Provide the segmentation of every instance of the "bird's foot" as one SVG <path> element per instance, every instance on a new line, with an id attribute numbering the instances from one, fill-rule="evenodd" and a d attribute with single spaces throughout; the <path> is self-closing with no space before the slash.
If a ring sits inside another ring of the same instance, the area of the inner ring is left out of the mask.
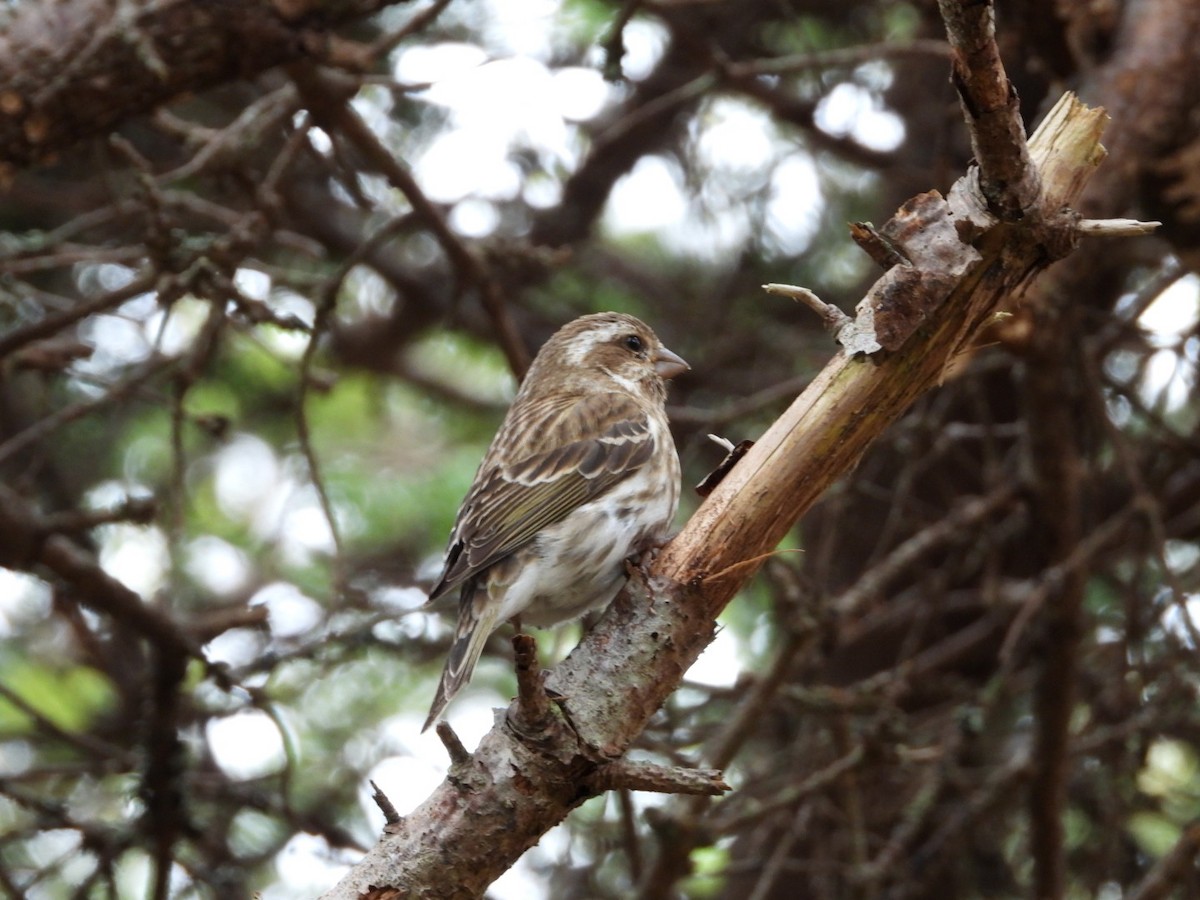
<path id="1" fill-rule="evenodd" d="M 644 545 L 624 560 L 624 565 L 627 577 L 632 578 L 636 575 L 644 585 L 648 583 L 649 572 L 654 562 L 666 543 L 666 540 L 662 540 Z"/>

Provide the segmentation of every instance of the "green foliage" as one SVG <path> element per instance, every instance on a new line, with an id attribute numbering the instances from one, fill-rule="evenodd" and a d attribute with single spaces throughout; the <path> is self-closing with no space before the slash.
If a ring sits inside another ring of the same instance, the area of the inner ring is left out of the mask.
<path id="1" fill-rule="evenodd" d="M 705 898 L 721 896 L 724 885 L 724 876 L 730 857 L 728 849 L 720 845 L 699 848 L 691 852 L 692 873 L 682 884 L 685 896 L 699 900 Z"/>
<path id="2" fill-rule="evenodd" d="M 597 43 L 600 38 L 608 32 L 612 24 L 612 8 L 609 4 L 595 0 L 565 0 L 560 15 L 560 21 L 574 43 L 586 46 Z"/>
<path id="3" fill-rule="evenodd" d="M 1181 829 L 1178 823 L 1160 813 L 1147 811 L 1133 814 L 1128 824 L 1129 832 L 1141 850 L 1153 857 L 1158 858 L 1166 854 L 1179 839 Z"/>
<path id="4" fill-rule="evenodd" d="M 115 696 L 112 684 L 104 674 L 87 666 L 47 666 L 44 661 L 31 659 L 11 649 L 6 652 L 0 646 L 0 683 L 23 704 L 57 728 L 67 732 L 84 732 L 114 706 Z M 31 734 L 39 729 L 35 719 L 4 696 L 0 694 L 0 732 L 7 734 Z"/>
<path id="5" fill-rule="evenodd" d="M 905 3 L 892 3 L 885 6 L 883 12 L 883 33 L 887 40 L 909 40 L 918 36 L 921 23 L 921 18 L 918 12 L 912 5 Z"/>

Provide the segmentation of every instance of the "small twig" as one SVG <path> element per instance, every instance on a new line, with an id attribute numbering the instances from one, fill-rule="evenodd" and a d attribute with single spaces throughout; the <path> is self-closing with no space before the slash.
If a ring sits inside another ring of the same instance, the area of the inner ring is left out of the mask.
<path id="1" fill-rule="evenodd" d="M 907 848 L 906 864 L 927 873 L 927 877 L 931 877 L 945 867 L 952 855 L 945 850 L 970 832 L 970 826 L 998 807 L 1010 802 L 1015 793 L 1019 793 L 1030 776 L 1031 764 L 1027 752 L 1015 752 L 1003 764 L 991 770 L 982 783 L 947 815 L 935 821 L 935 829 L 921 844 Z"/>
<path id="2" fill-rule="evenodd" d="M 1091 354 L 1084 354 L 1083 361 L 1088 376 L 1084 384 L 1088 392 L 1087 399 L 1097 413 L 1127 482 L 1132 490 L 1132 499 L 1127 509 L 1135 512 L 1143 518 L 1150 533 L 1152 552 L 1159 566 L 1162 578 L 1179 613 L 1179 618 L 1193 646 L 1200 646 L 1200 633 L 1188 609 L 1190 595 L 1176 569 L 1167 560 L 1167 548 L 1169 534 L 1161 501 L 1144 477 L 1137 455 L 1127 433 L 1113 422 L 1106 409 L 1107 398 L 1100 387 L 1104 380 L 1099 359 Z M 1081 541 L 1081 547 L 1087 542 Z"/>
<path id="3" fill-rule="evenodd" d="M 811 638 L 790 630 L 786 640 L 766 673 L 756 679 L 715 737 L 708 742 L 704 752 L 705 761 L 721 769 L 728 768 L 743 745 L 756 733 L 755 727 L 770 701 L 779 694 L 798 652 Z M 711 843 L 716 839 L 710 828 L 684 826 L 711 822 L 707 815 L 711 801 L 700 795 L 677 801 L 670 807 L 660 811 L 660 827 L 656 829 L 660 836 L 660 851 L 647 875 L 639 879 L 641 887 L 640 897 L 660 896 L 663 892 L 662 886 L 673 884 L 684 875 L 692 851 L 702 842 Z M 661 842 L 662 836 L 669 833 L 670 847 Z M 670 829 L 663 828 L 669 820 L 676 826 Z"/>
<path id="4" fill-rule="evenodd" d="M 216 353 L 226 321 L 225 304 L 215 296 L 210 303 L 207 317 L 192 347 L 181 361 L 181 365 L 171 385 L 169 429 L 170 469 L 165 498 L 165 529 L 173 584 L 182 584 L 181 571 L 181 550 L 185 536 L 187 509 L 186 476 L 188 457 L 183 434 L 188 420 L 186 407 L 187 394 L 199 380 L 204 369 Z M 156 340 L 156 350 L 160 348 L 172 307 L 169 304 Z"/>
<path id="5" fill-rule="evenodd" d="M 260 97 L 245 107 L 232 123 L 221 129 L 205 130 L 208 138 L 185 163 L 157 177 L 155 181 L 160 187 L 198 177 L 208 169 L 228 166 L 244 152 L 244 148 L 256 145 L 263 134 L 271 132 L 294 115 L 299 101 L 298 93 L 293 85 L 287 84 Z M 194 131 L 186 137 L 194 143 Z"/>
<path id="6" fill-rule="evenodd" d="M 316 313 L 310 339 L 302 356 L 295 408 L 295 418 L 297 437 L 304 458 L 308 466 L 310 478 L 329 529 L 335 556 L 335 570 L 343 558 L 343 547 L 335 510 L 327 489 L 319 458 L 314 447 L 306 408 L 307 394 L 313 382 L 311 371 L 317 345 L 333 310 L 332 304 L 319 306 Z"/>
<path id="7" fill-rule="evenodd" d="M 834 333 L 853 321 L 837 307 L 823 301 L 812 291 L 804 287 L 775 283 L 763 284 L 763 289 L 769 293 L 787 297 L 800 302 L 818 314 L 821 318 L 826 329 Z"/>
<path id="8" fill-rule="evenodd" d="M 61 372 L 77 361 L 90 358 L 95 348 L 80 340 L 70 337 L 57 337 L 52 339 L 36 342 L 18 350 L 12 355 L 12 368 L 17 371 L 25 370 L 45 372 Z"/>
<path id="9" fill-rule="evenodd" d="M 763 718 L 764 712 L 772 700 L 776 697 L 792 669 L 797 653 L 812 641 L 814 635 L 797 631 L 789 631 L 786 638 L 766 672 L 754 680 L 721 730 L 710 743 L 705 755 L 707 761 L 722 769 L 729 766 L 744 743 L 755 734 L 755 727 Z M 699 815 L 700 809 L 695 809 L 695 813 Z"/>
<path id="10" fill-rule="evenodd" d="M 403 822 L 403 817 L 399 814 L 394 805 L 378 785 L 372 780 L 368 780 L 373 790 L 372 799 L 385 817 L 385 833 L 390 826 L 395 826 Z"/>
<path id="11" fill-rule="evenodd" d="M 885 271 L 899 265 L 911 265 L 911 260 L 907 258 L 902 248 L 878 231 L 871 222 L 854 222 L 849 225 L 850 237 Z"/>
<path id="12" fill-rule="evenodd" d="M 45 541 L 37 560 L 76 590 L 71 599 L 107 615 L 137 632 L 165 651 L 194 658 L 202 662 L 208 675 L 225 691 L 233 686 L 223 667 L 208 660 L 201 646 L 182 630 L 176 621 L 157 608 L 146 604 L 141 597 L 102 569 L 97 559 L 73 541 L 56 534 Z"/>
<path id="13" fill-rule="evenodd" d="M 136 758 L 135 751 L 109 742 L 83 731 L 71 731 L 59 725 L 7 685 L 0 683 L 0 698 L 8 704 L 30 719 L 36 730 L 49 737 L 74 747 L 78 750 L 94 759 L 118 761 L 120 765 L 131 765 Z"/>
<path id="14" fill-rule="evenodd" d="M 269 608 L 265 605 L 257 605 L 250 607 L 239 605 L 231 605 L 208 610 L 202 613 L 193 614 L 186 623 L 188 633 L 202 644 L 212 640 L 230 630 L 237 628 L 260 629 L 266 626 L 269 616 Z M 280 733 L 287 733 L 281 726 Z"/>
<path id="15" fill-rule="evenodd" d="M 1002 484 L 987 494 L 963 500 L 948 510 L 946 515 L 897 545 L 883 558 L 864 571 L 850 586 L 829 603 L 829 608 L 839 616 L 850 619 L 860 614 L 862 608 L 871 598 L 883 595 L 889 583 L 901 573 L 934 551 L 948 547 L 975 534 L 981 522 L 1013 503 L 1016 498 L 1016 487 L 1011 484 Z"/>
<path id="16" fill-rule="evenodd" d="M 711 50 L 711 64 L 719 75 L 722 89 L 741 94 L 763 107 L 777 120 L 795 127 L 804 133 L 806 142 L 816 149 L 831 153 L 848 163 L 870 168 L 889 168 L 895 164 L 893 151 L 876 149 L 866 146 L 852 135 L 837 135 L 816 126 L 816 118 L 820 99 L 805 92 L 798 94 L 794 86 L 777 77 L 764 77 L 743 74 L 720 50 Z"/>
<path id="17" fill-rule="evenodd" d="M 116 383 L 104 394 L 94 399 L 80 401 L 61 408 L 55 412 L 38 420 L 0 445 L 0 463 L 4 463 L 36 445 L 60 428 L 125 399 L 140 390 L 144 384 L 176 365 L 177 359 L 166 356 L 151 360 L 139 371 Z"/>
<path id="18" fill-rule="evenodd" d="M 878 883 L 910 852 L 912 845 L 931 829 L 930 819 L 942 809 L 936 802 L 951 773 L 949 765 L 930 766 L 923 784 L 918 785 L 904 812 L 890 834 L 882 849 L 869 861 L 858 869 L 857 878 L 864 887 L 868 897 L 879 892 Z"/>
<path id="19" fill-rule="evenodd" d="M 154 289 L 158 274 L 151 270 L 139 272 L 127 285 L 87 301 L 81 302 L 67 309 L 47 315 L 39 320 L 7 332 L 0 339 L 0 358 L 5 357 L 24 345 L 59 334 L 75 323 L 95 314 L 104 312 L 124 302 Z M 8 271 L 7 265 L 0 263 L 0 275 Z"/>
<path id="20" fill-rule="evenodd" d="M 0 533 L 5 537 L 0 543 L 0 566 L 36 573 L 38 566 L 43 566 L 72 588 L 71 600 L 108 616 L 144 637 L 162 652 L 196 659 L 202 662 L 206 672 L 225 691 L 233 685 L 223 666 L 209 662 L 201 647 L 173 618 L 157 607 L 146 604 L 140 595 L 103 570 L 96 556 L 73 540 L 49 530 L 44 519 L 15 491 L 0 484 Z"/>
<path id="21" fill-rule="evenodd" d="M 151 896 L 156 900 L 168 900 L 174 851 L 177 842 L 190 823 L 182 784 L 186 766 L 180 731 L 181 696 L 189 658 L 156 644 L 151 655 L 151 687 L 148 698 L 150 706 L 142 742 L 144 765 L 139 793 L 145 806 L 144 819 L 147 830 L 152 837 L 153 865 Z"/>
<path id="22" fill-rule="evenodd" d="M 515 724 L 521 733 L 536 733 L 543 729 L 551 714 L 550 702 L 545 689 L 545 679 L 539 664 L 536 641 L 530 634 L 518 633 L 512 639 L 518 688 Z"/>
<path id="23" fill-rule="evenodd" d="M 1141 221 L 1132 219 L 1115 218 L 1111 219 L 1081 219 L 1076 225 L 1076 229 L 1079 235 L 1087 237 L 1114 237 L 1135 236 L 1151 234 L 1161 227 L 1162 223 L 1158 221 Z"/>
<path id="24" fill-rule="evenodd" d="M 415 14 L 412 18 L 399 28 L 381 37 L 368 47 L 367 56 L 374 59 L 381 59 L 393 50 L 406 38 L 425 29 L 429 25 L 433 23 L 448 6 L 452 0 L 436 0 L 431 6 Z"/>
<path id="25" fill-rule="evenodd" d="M 784 548 L 757 555 L 730 565 L 714 573 L 704 576 L 702 582 L 707 583 L 717 581 L 732 574 L 740 572 L 750 567 L 756 567 L 760 565 L 766 560 L 778 555 L 806 552 L 801 548 Z"/>
<path id="26" fill-rule="evenodd" d="M 774 887 L 783 873 L 795 842 L 804 832 L 804 825 L 812 816 L 812 806 L 802 805 L 797 807 L 787 830 L 780 838 L 771 852 L 756 882 L 753 891 L 746 900 L 763 900 L 771 895 Z"/>
<path id="27" fill-rule="evenodd" d="M 866 751 L 862 744 L 856 744 L 847 753 L 814 772 L 798 783 L 790 785 L 764 801 L 748 801 L 728 812 L 716 815 L 711 827 L 715 834 L 734 834 L 763 819 L 778 810 L 797 804 L 807 796 L 827 788 L 844 777 L 849 772 L 862 765 L 866 757 Z"/>
<path id="28" fill-rule="evenodd" d="M 320 505 L 327 522 L 334 546 L 336 564 L 340 566 L 343 555 L 343 545 L 334 507 L 323 476 L 320 461 L 313 444 L 310 426 L 306 410 L 308 393 L 314 382 L 312 370 L 319 343 L 326 332 L 335 310 L 341 287 L 352 270 L 365 258 L 393 238 L 407 220 L 407 216 L 398 216 L 383 225 L 368 238 L 357 246 L 322 287 L 316 306 L 313 323 L 309 331 L 310 337 L 301 359 L 295 407 L 297 437 Z"/>
<path id="29" fill-rule="evenodd" d="M 450 758 L 452 766 L 460 766 L 470 762 L 471 756 L 448 722 L 443 720 L 438 723 L 435 728 L 437 735 L 442 742 Z"/>
<path id="30" fill-rule="evenodd" d="M 616 793 L 619 807 L 621 832 L 631 880 L 635 884 L 641 879 L 643 871 L 642 851 L 637 826 L 637 813 L 632 800 L 631 792 L 626 789 L 618 789 Z"/>
<path id="31" fill-rule="evenodd" d="M 1031 891 L 1038 897 L 1063 898 L 1067 882 L 1067 836 L 1063 815 L 1068 803 L 1067 785 L 1071 774 L 1068 758 L 1073 713 L 1076 708 L 1083 635 L 1087 628 L 1085 610 L 1090 573 L 1072 561 L 1085 557 L 1088 497 L 1083 483 L 1087 450 L 1074 424 L 1079 406 L 1086 401 L 1084 355 L 1073 335 L 1079 326 L 1079 312 L 1069 304 L 1048 304 L 1039 311 L 1039 325 L 1027 350 L 1029 363 L 1022 378 L 1023 415 L 1028 431 L 1023 447 L 1031 526 L 1032 559 L 1047 571 L 1057 568 L 1062 574 L 1053 580 L 1036 620 L 1044 643 L 1032 693 L 1033 739 L 1031 785 L 1027 799 L 1032 865 Z"/>
<path id="32" fill-rule="evenodd" d="M 866 813 L 864 809 L 863 786 L 858 774 L 858 766 L 847 766 L 832 786 L 837 798 L 836 802 L 842 811 L 848 847 L 849 858 L 854 870 L 860 870 L 868 861 Z M 856 752 L 862 760 L 868 756 L 864 742 L 853 734 L 849 715 L 844 714 L 833 717 L 830 727 L 832 740 L 843 760 Z"/>
<path id="33" fill-rule="evenodd" d="M 47 530 L 59 533 L 81 533 L 102 525 L 123 522 L 145 525 L 152 523 L 157 513 L 157 504 L 154 497 L 127 497 L 118 505 L 112 508 L 103 510 L 72 510 L 48 514 L 43 517 L 43 525 Z"/>
<path id="34" fill-rule="evenodd" d="M 1118 343 L 1127 339 L 1130 331 L 1145 312 L 1166 290 L 1191 272 L 1174 258 L 1169 258 L 1138 287 L 1131 303 L 1112 316 L 1090 342 L 1091 348 L 1088 359 L 1103 359 Z M 1112 387 L 1116 386 L 1101 373 L 1100 383 Z"/>
<path id="35" fill-rule="evenodd" d="M 708 92 L 719 83 L 718 77 L 711 72 L 705 72 L 677 87 L 653 98 L 632 110 L 629 114 L 618 120 L 595 139 L 594 146 L 602 149 L 612 145 L 629 135 L 634 130 L 659 117 L 670 115 L 686 104 Z"/>
<path id="36" fill-rule="evenodd" d="M 732 789 L 724 780 L 724 773 L 718 769 L 699 769 L 676 766 L 666 766 L 645 762 L 633 762 L 622 758 L 602 767 L 589 778 L 589 787 L 598 792 L 623 789 L 675 794 L 719 796 Z"/>
<path id="37" fill-rule="evenodd" d="M 882 59 L 927 58 L 945 58 L 950 56 L 951 48 L 945 40 L 935 39 L 917 39 L 909 41 L 892 41 L 819 51 L 741 62 L 731 62 L 727 67 L 728 73 L 736 78 L 788 74 L 816 69 L 853 67 Z"/>
<path id="38" fill-rule="evenodd" d="M 496 331 L 497 339 L 514 373 L 522 378 L 529 365 L 530 357 L 505 302 L 505 292 L 480 255 L 456 235 L 436 205 L 428 199 L 409 170 L 396 159 L 349 103 L 354 91 L 336 80 L 332 75 L 313 66 L 296 64 L 288 70 L 315 120 L 327 131 L 343 135 L 360 153 L 370 167 L 384 176 L 390 184 L 405 196 L 414 211 L 424 222 L 462 279 L 478 289 L 482 304 Z"/>
<path id="39" fill-rule="evenodd" d="M 277 227 L 282 217 L 278 214 L 284 205 L 279 188 L 284 175 L 290 168 L 292 163 L 308 143 L 308 137 L 312 127 L 312 117 L 308 112 L 304 112 L 281 150 L 276 156 L 256 192 L 262 209 Z"/>
<path id="40" fill-rule="evenodd" d="M 1129 504 L 1115 513 L 1109 519 L 1092 529 L 1079 543 L 1069 557 L 1043 569 L 1037 576 L 1005 588 L 1003 595 L 1021 604 L 1008 629 L 997 654 L 1002 670 L 1010 668 L 1017 662 L 1016 650 L 1033 620 L 1067 576 L 1084 569 L 1098 554 L 1111 551 L 1130 522 L 1143 511 Z"/>

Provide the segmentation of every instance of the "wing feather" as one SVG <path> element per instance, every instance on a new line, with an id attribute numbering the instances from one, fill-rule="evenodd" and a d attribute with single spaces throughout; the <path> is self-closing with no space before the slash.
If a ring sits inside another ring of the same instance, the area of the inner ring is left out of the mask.
<path id="1" fill-rule="evenodd" d="M 647 463 L 654 452 L 654 439 L 646 411 L 628 394 L 606 393 L 574 398 L 576 402 L 544 407 L 542 415 L 506 419 L 488 453 L 455 523 L 442 577 L 429 595 L 433 600 L 525 545 L 541 530 L 566 518 L 574 509 L 598 497 Z M 516 432 L 527 438 L 534 452 L 505 465 L 496 449 L 511 445 Z"/>

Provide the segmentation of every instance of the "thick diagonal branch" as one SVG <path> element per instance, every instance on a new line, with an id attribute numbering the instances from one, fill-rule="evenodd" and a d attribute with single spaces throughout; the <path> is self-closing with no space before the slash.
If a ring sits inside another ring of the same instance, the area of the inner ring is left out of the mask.
<path id="1" fill-rule="evenodd" d="M 1048 264 L 1046 232 L 1075 199 L 1102 156 L 1097 145 L 1104 115 L 1067 98 L 1053 111 L 1033 142 L 1031 157 L 1043 170 L 1043 192 L 1031 214 L 1019 223 L 998 223 L 974 241 L 981 260 L 956 280 L 946 299 L 898 350 L 866 358 L 841 352 L 720 483 L 680 534 L 659 554 L 647 578 L 636 577 L 567 661 L 551 673 L 547 686 L 560 697 L 561 723 L 535 745 L 523 742 L 502 722 L 485 737 L 471 759 L 406 818 L 399 832 L 378 844 L 326 898 L 349 900 L 369 884 L 394 886 L 410 897 L 476 898 L 532 844 L 593 792 L 591 778 L 604 764 L 621 757 L 713 636 L 715 617 L 757 569 L 789 529 L 829 485 L 852 468 L 866 448 L 924 392 L 937 384 L 949 360 L 1010 294 Z M 945 282 L 931 279 L 940 293 Z"/>

